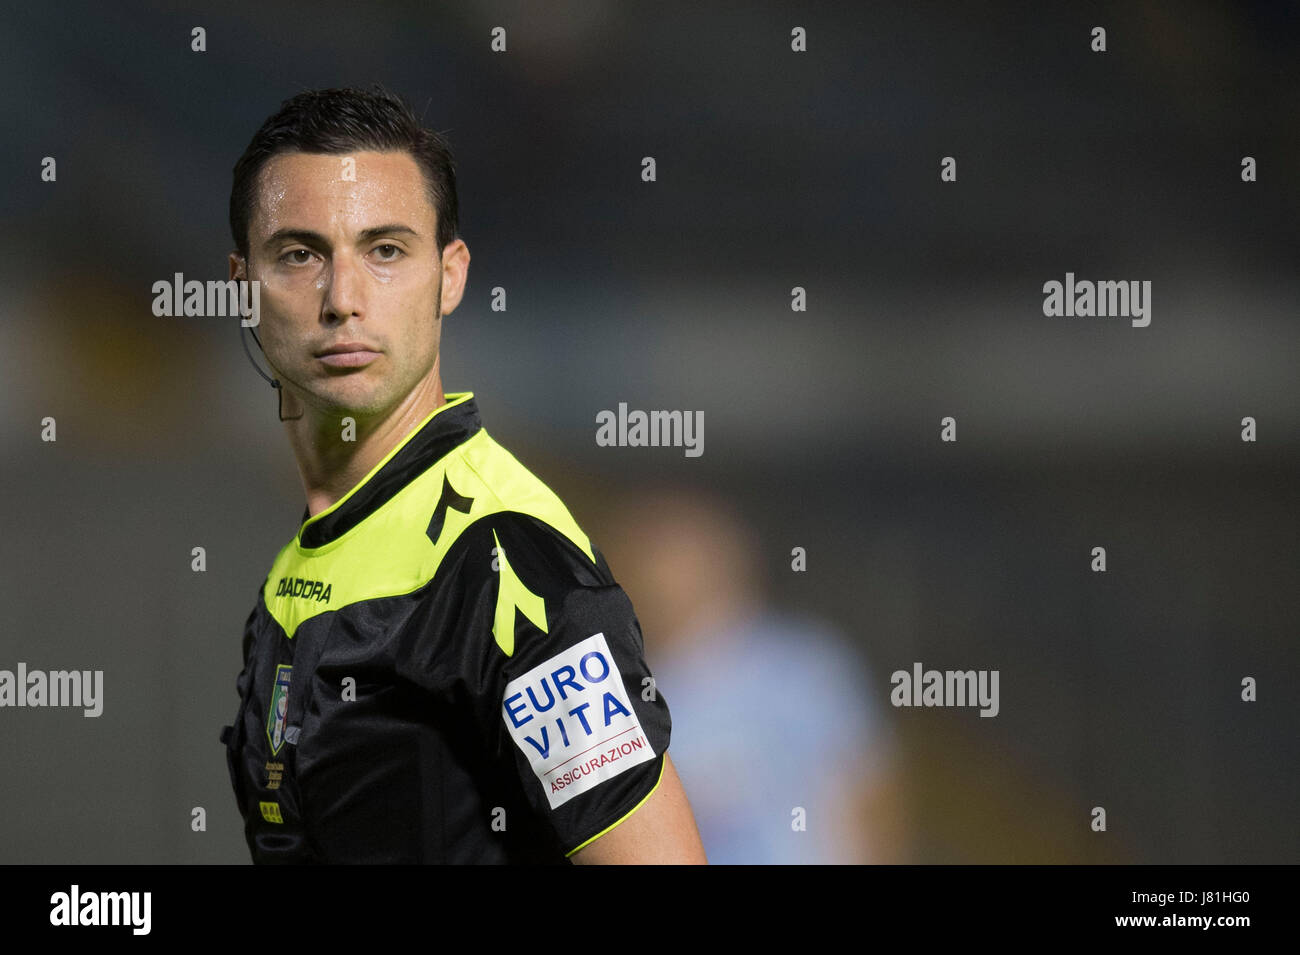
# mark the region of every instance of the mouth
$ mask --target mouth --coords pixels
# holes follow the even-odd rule
[[[316,357],[323,363],[331,367],[348,368],[361,367],[369,364],[380,355],[378,351],[363,343],[350,341],[335,344],[316,353]]]

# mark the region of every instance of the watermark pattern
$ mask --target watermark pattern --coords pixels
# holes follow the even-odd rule
[[[1076,280],[1073,272],[1067,272],[1064,283],[1052,279],[1043,285],[1044,300],[1043,314],[1050,317],[1130,317],[1133,327],[1147,327],[1151,320],[1151,281]]]
[[[81,707],[85,717],[100,717],[103,707],[103,670],[56,670],[52,671],[28,670],[26,662],[18,662],[16,671],[0,670],[0,707]]]
[[[911,671],[897,670],[890,676],[893,687],[889,698],[894,707],[932,706],[953,707],[981,706],[980,717],[997,717],[999,710],[999,670],[923,670],[921,662],[915,662]]]
[[[638,447],[684,447],[686,457],[697,457],[703,454],[703,411],[629,410],[626,402],[620,402],[617,411],[603,410],[596,415],[596,445],[603,447],[615,446]]]
[[[260,282],[234,279],[201,281],[184,279],[183,273],[175,273],[172,280],[160,280],[153,283],[152,290],[155,297],[152,304],[153,314],[158,317],[228,317],[241,316],[241,326],[254,327],[260,323]]]

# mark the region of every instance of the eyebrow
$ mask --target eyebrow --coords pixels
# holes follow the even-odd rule
[[[311,230],[283,228],[273,233],[265,242],[264,246],[268,247],[287,240],[298,241],[308,245],[319,246],[328,246],[328,240],[321,234]],[[402,235],[418,237],[419,233],[408,226],[397,223],[392,223],[364,229],[359,235],[359,242],[364,243],[376,238],[385,236]]]

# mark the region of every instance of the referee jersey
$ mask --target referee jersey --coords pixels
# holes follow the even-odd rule
[[[452,393],[340,501],[305,522],[275,560],[245,625],[237,718],[221,735],[249,849],[255,863],[460,863],[562,862],[631,814],[658,787],[670,734],[670,714],[644,661],[642,637],[632,606],[602,557],[556,495],[483,430],[472,392]]]

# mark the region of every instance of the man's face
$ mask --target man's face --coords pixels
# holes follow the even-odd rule
[[[469,255],[462,241],[449,244],[440,259],[436,246],[436,214],[419,167],[410,153],[362,151],[343,156],[294,152],[272,157],[261,171],[250,221],[247,278],[260,281],[260,339],[267,358],[285,387],[310,406],[326,413],[383,418],[420,386],[428,386],[440,343],[440,317],[456,308],[463,290]],[[238,256],[232,255],[232,276],[239,271]]]

